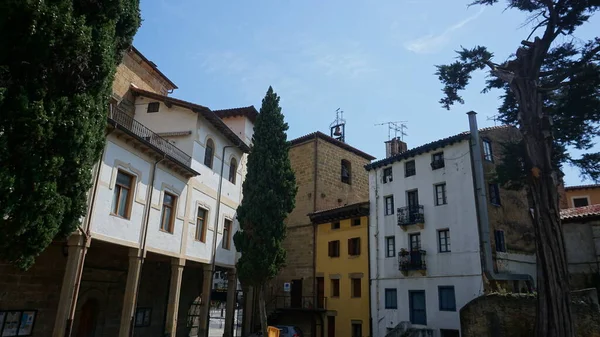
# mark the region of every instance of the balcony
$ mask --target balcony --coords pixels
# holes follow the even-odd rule
[[[416,225],[422,229],[423,229],[424,225],[424,205],[417,205],[413,206],[402,207],[397,209],[398,224],[402,229],[406,231],[407,227],[411,225]]]
[[[327,298],[325,297],[316,298],[313,296],[299,296],[295,297],[289,296],[276,296],[273,300],[273,307],[279,310],[289,310],[312,311],[325,311],[327,306]]]
[[[399,269],[403,274],[407,275],[409,271],[420,271],[424,276],[426,269],[426,259],[425,261],[426,254],[426,250],[413,250],[409,251],[405,249],[401,249],[401,250],[398,254],[399,265]]]
[[[166,139],[161,137],[157,134],[136,120],[121,109],[111,105],[109,110],[108,119],[108,124],[119,130],[130,138],[133,138],[143,144],[145,149],[150,149],[160,154],[173,163],[173,168],[177,167],[186,172],[186,175],[200,175],[191,168],[191,157]]]

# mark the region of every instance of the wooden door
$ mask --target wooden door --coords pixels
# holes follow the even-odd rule
[[[97,300],[93,299],[88,299],[82,307],[80,315],[78,327],[76,337],[93,337],[94,335],[98,313],[98,304]]]
[[[302,306],[302,279],[295,279],[297,280],[292,280],[291,285],[291,307],[294,308],[301,308]]]
[[[328,330],[328,334],[327,337],[335,337],[335,316],[327,316],[327,321],[328,327],[327,325]]]
[[[324,278],[322,277],[318,277],[317,280],[317,304],[318,308],[322,309],[325,308],[325,295],[324,282]]]

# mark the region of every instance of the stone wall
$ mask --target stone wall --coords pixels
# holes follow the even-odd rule
[[[479,297],[470,302],[460,310],[461,332],[461,337],[525,337],[532,336],[533,332],[536,312],[536,298],[531,295],[507,294],[508,295],[492,294]],[[598,309],[597,292],[593,289],[573,295],[573,303],[572,308],[576,326],[576,337],[600,337],[600,313]]]
[[[310,224],[310,220],[307,215],[314,211],[314,199],[315,195],[314,191],[315,173],[314,159],[315,147],[315,139],[311,140],[301,144],[296,145],[290,148],[289,152],[289,156],[292,168],[295,174],[298,190],[296,195],[295,206],[294,210],[290,213],[286,219],[286,224],[289,229],[294,226]]]

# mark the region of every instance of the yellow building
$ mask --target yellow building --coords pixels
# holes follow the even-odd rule
[[[569,208],[578,207],[582,207],[595,204],[600,204],[600,184],[593,185],[589,185],[571,186],[565,187],[565,190],[567,202]]]
[[[323,302],[327,308],[326,317],[324,322],[325,337],[363,337],[370,336],[370,312],[368,226],[369,202],[363,202],[317,212],[309,214],[312,223],[316,226],[316,271],[317,295],[319,302]]]

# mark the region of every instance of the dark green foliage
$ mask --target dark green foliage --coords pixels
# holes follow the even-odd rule
[[[86,194],[91,186],[91,173],[93,165],[98,159],[105,141],[104,134],[108,102],[115,70],[125,49],[129,46],[140,24],[139,0],[119,0],[97,1],[73,0],[37,1],[5,0],[0,2],[0,103],[0,257],[24,269],[30,267],[36,258],[55,238],[67,236],[77,228],[86,209]]]
[[[529,74],[539,82],[539,91],[543,98],[543,111],[551,118],[554,141],[553,154],[556,169],[565,163],[579,167],[583,177],[598,181],[600,177],[599,153],[585,154],[579,158],[573,158],[567,150],[571,148],[582,150],[590,150],[594,144],[594,138],[600,135],[600,38],[577,45],[570,39],[554,40],[560,35],[571,35],[576,28],[586,22],[592,13],[600,8],[600,0],[576,0],[532,1],[513,0],[508,2],[508,7],[533,13],[530,22],[538,21],[538,27],[547,27],[550,17],[556,18],[552,32],[544,35],[542,39],[548,39],[548,49],[539,67],[539,73]],[[459,93],[468,86],[472,71],[488,69],[489,73],[487,85],[482,91],[486,93],[493,89],[502,89],[502,102],[498,109],[500,118],[504,123],[519,126],[517,101],[509,86],[510,75],[508,70],[513,66],[515,56],[505,62],[498,64],[492,62],[493,55],[484,47],[479,46],[472,49],[461,48],[458,52],[458,60],[448,65],[437,66],[437,74],[444,85],[444,95],[440,102],[447,109],[455,103],[464,103]],[[499,0],[479,0],[472,4],[492,5]],[[548,3],[552,4],[552,12],[548,8]]]
[[[284,121],[284,117],[279,106],[280,99],[270,86],[255,123],[252,150],[248,157],[248,171],[243,186],[243,200],[237,211],[237,215],[240,225],[240,229],[234,236],[234,242],[237,250],[242,254],[237,264],[237,270],[240,281],[245,285],[252,286],[260,286],[276,275],[285,262],[286,258],[286,252],[282,245],[286,235],[285,219],[295,206],[295,197],[297,190],[295,178],[288,156],[288,146],[286,132],[289,126]]]

